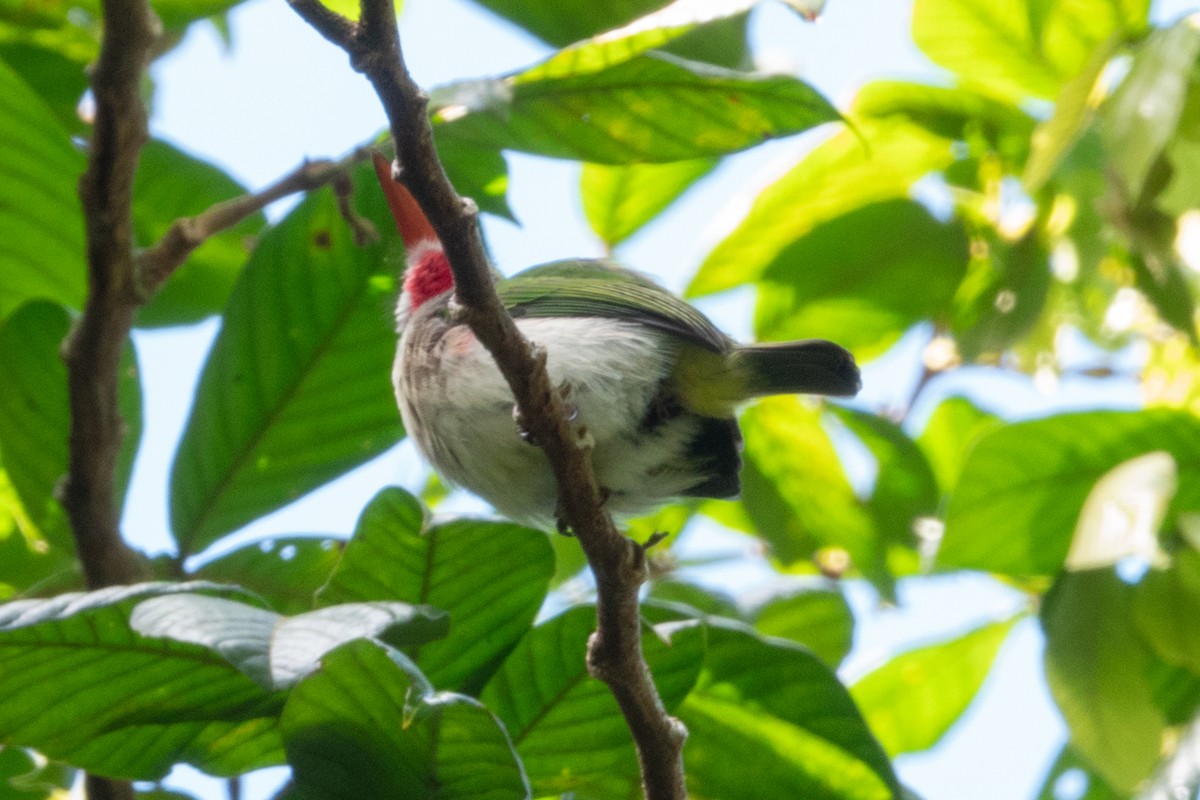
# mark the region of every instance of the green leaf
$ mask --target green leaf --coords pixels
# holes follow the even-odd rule
[[[948,493],[956,485],[968,452],[978,438],[1001,423],[997,416],[981,409],[965,397],[951,396],[942,401],[934,410],[917,441],[927,458],[942,493]]]
[[[508,731],[529,776],[536,797],[575,791],[579,797],[626,797],[637,780],[638,768],[631,737],[616,702],[606,687],[587,673],[586,656],[588,638],[595,626],[595,609],[589,606],[576,607],[530,631],[484,688],[479,698],[499,717]],[[704,628],[696,622],[670,623],[642,636],[645,655],[666,708],[672,710],[688,693],[696,679],[703,655]]]
[[[821,426],[819,413],[791,396],[765,399],[746,411],[740,420],[745,443],[743,478],[743,504],[758,533],[771,547],[771,555],[785,566],[810,559],[817,547],[844,548],[856,566],[868,574],[880,567],[873,521],[854,493],[829,438]]]
[[[677,161],[720,155],[745,149],[768,139],[795,134],[841,117],[825,98],[806,83],[791,77],[741,73],[659,54],[645,54],[597,72],[543,79],[516,76],[448,87],[435,94],[431,112],[435,126],[447,126],[457,137],[480,146],[520,150],[542,155],[610,164]],[[668,130],[662,121],[672,120]]]
[[[755,629],[765,635],[787,639],[805,646],[834,670],[838,667],[852,648],[854,632],[854,617],[843,593],[834,585],[823,585],[806,588],[788,595],[772,598],[755,609],[751,615]]]
[[[521,27],[549,44],[562,47],[629,23],[663,5],[663,0],[615,0],[611,2],[582,4],[564,4],[558,0],[475,0],[478,4]]]
[[[328,189],[311,196],[263,238],[231,294],[220,333],[205,366],[192,412],[175,460],[171,478],[171,521],[182,555],[196,552],[225,534],[285,504],[383,451],[402,435],[388,378],[396,344],[385,311],[396,286],[391,257],[398,238],[372,174],[363,168],[356,173],[354,204],[384,237],[379,243],[358,248]]]
[[[133,213],[135,232],[139,246],[149,247],[158,242],[175,220],[195,216],[217,203],[245,194],[247,190],[221,170],[162,141],[152,140],[143,147],[135,177]],[[137,322],[144,327],[189,324],[222,311],[235,282],[249,255],[253,241],[265,228],[265,218],[261,212],[244,219],[234,226],[211,237],[192,253],[147,305],[139,311]]]
[[[61,515],[52,517],[54,545],[29,516],[4,471],[0,469],[0,602],[18,594],[37,596],[80,588],[83,583],[82,573],[73,548],[64,534],[65,522]]]
[[[1174,245],[1177,221],[1156,210],[1142,209],[1133,213],[1133,224],[1137,226],[1131,239],[1136,250],[1130,255],[1129,264],[1133,272],[1135,284],[1155,308],[1162,320],[1187,336],[1194,345],[1200,345],[1195,322],[1195,304],[1191,289],[1192,282],[1184,272],[1185,267],[1178,259]]]
[[[0,606],[0,697],[0,743],[35,748],[46,755],[103,775],[134,779],[158,779],[176,763],[187,762],[216,775],[235,774],[281,762],[283,755],[275,721],[282,700],[265,691],[215,652],[195,645],[143,638],[129,627],[130,608],[146,598],[182,592],[220,589],[206,584],[146,584],[38,600],[15,601]]]
[[[765,268],[761,281],[755,323],[758,339],[781,340],[810,337],[829,338],[860,354],[880,354],[916,322],[941,316],[953,299],[968,263],[968,239],[960,223],[939,223],[917,202],[896,199],[863,206],[817,226],[781,249]],[[922,286],[921,292],[910,291],[914,280]]]
[[[581,177],[581,190],[584,213],[593,230],[607,247],[611,248],[627,239],[659,215],[694,184],[713,170],[718,162],[714,159],[698,159],[664,164],[635,164],[626,166],[584,165]]]
[[[752,800],[800,796],[808,800],[892,800],[900,791],[888,759],[868,729],[850,697],[830,668],[802,647],[779,640],[764,640],[734,622],[709,626],[704,668],[699,683],[676,713],[690,730],[684,757],[690,795],[699,798],[733,798]]]
[[[1086,782],[1085,792],[1075,800],[1122,800],[1123,796],[1115,791],[1098,775],[1090,767],[1086,761],[1082,759],[1070,743],[1064,745],[1057,759],[1047,773],[1037,800],[1060,800],[1062,795],[1059,791],[1059,780],[1069,773],[1076,776],[1082,775]]]
[[[1002,352],[1023,337],[1041,317],[1051,283],[1050,256],[1036,226],[1013,244],[992,236],[976,240],[972,251],[983,254],[971,260],[956,298],[952,326],[961,356],[967,361]]]
[[[832,410],[854,435],[866,446],[876,461],[877,473],[868,507],[874,517],[880,537],[894,545],[911,549],[915,542],[914,524],[918,518],[936,514],[939,497],[938,486],[931,467],[922,450],[899,426],[880,416],[834,405]]]
[[[718,591],[714,591],[698,585],[674,578],[669,577],[653,580],[647,600],[668,604],[674,609],[682,606],[698,612],[702,615],[723,616],[737,619],[742,617],[733,598]],[[643,604],[644,612],[647,604]]]
[[[871,728],[890,756],[926,750],[936,744],[967,709],[977,695],[1016,619],[1012,618],[983,626],[956,638],[911,650],[894,657],[856,682],[850,691]]]
[[[1183,548],[1176,552],[1168,569],[1151,569],[1134,590],[1134,620],[1140,634],[1159,656],[1171,664],[1185,667],[1200,675],[1200,632],[1195,623],[1200,616],[1200,554],[1189,548]]]
[[[1100,129],[1108,156],[1108,166],[1119,178],[1127,200],[1132,206],[1141,198],[1152,169],[1176,133],[1188,95],[1189,81],[1200,52],[1200,29],[1191,17],[1186,17],[1173,26],[1152,32],[1138,48],[1126,77],[1101,109]]]
[[[229,599],[195,594],[176,594],[144,600],[133,609],[129,626],[143,636],[163,638],[199,645],[214,650],[268,691],[290,688],[314,670],[325,653],[355,638],[376,638],[397,646],[424,643],[445,635],[449,622],[447,615],[438,609],[395,602],[353,603],[332,606],[289,617]]]
[[[1149,656],[1135,630],[1132,618],[1132,588],[1121,581],[1111,569],[1062,574],[1045,600],[1041,618],[1046,635],[1046,674],[1049,688],[1070,728],[1072,744],[1096,772],[1120,792],[1129,792],[1148,776],[1161,753],[1164,719],[1153,701],[1146,675]]]
[[[952,161],[950,142],[902,121],[860,125],[861,140],[851,131],[842,131],[812,151],[792,169],[760,193],[746,218],[708,254],[688,289],[688,295],[696,296],[717,292],[757,281],[788,247],[820,225],[853,210],[885,200],[907,197],[912,184],[925,175],[945,167]]]
[[[1149,452],[1164,451],[1175,459],[1179,482],[1174,507],[1183,511],[1200,507],[1200,420],[1184,412],[1163,409],[1138,412],[1103,411],[1065,414],[999,427],[982,436],[969,454],[946,511],[946,530],[938,555],[939,566],[987,570],[1010,575],[1053,575],[1063,567],[1082,508],[1097,481],[1117,465]]]
[[[945,88],[900,81],[876,80],[864,85],[855,97],[854,110],[855,117],[879,120],[903,120],[941,138],[970,142],[982,135],[994,148],[1018,164],[1025,158],[1034,124],[1033,118],[1016,106],[981,93],[962,88]]]
[[[475,145],[455,135],[453,129],[443,126],[435,129],[435,142],[439,157],[454,187],[462,196],[474,199],[480,210],[514,221],[515,217],[507,202],[508,179],[507,163],[499,149]]]
[[[1021,176],[1027,192],[1035,192],[1042,188],[1065,157],[1091,124],[1095,115],[1096,87],[1105,68],[1116,51],[1119,40],[1115,37],[1098,46],[1083,69],[1064,83],[1056,98],[1053,114],[1033,132],[1030,155]]]
[[[1027,97],[1054,98],[1064,80],[1078,73],[1096,46],[1118,33],[1133,35],[1146,26],[1149,0],[1014,0],[1000,4],[984,0],[916,0],[913,11],[913,39],[934,62],[956,73],[966,84],[978,86],[991,93],[1015,99]]]
[[[399,654],[364,640],[344,645],[323,657],[320,669],[301,682],[291,694],[280,720],[288,755],[301,796],[328,798],[404,798],[436,800],[519,800],[530,796],[527,782],[508,736],[487,709],[469,697],[447,693],[431,694],[419,673],[414,673]]]
[[[448,637],[407,651],[434,686],[476,692],[527,631],[544,600],[554,568],[554,555],[545,533],[509,523],[463,519],[426,527],[423,510],[412,496],[396,488],[386,488],[368,504],[334,574],[318,598],[321,605],[348,601],[393,600],[432,605],[449,613],[451,625]]]
[[[293,615],[313,608],[315,592],[326,583],[341,558],[342,543],[328,537],[294,536],[276,538],[253,543],[208,562],[195,572],[195,578],[214,582],[237,585],[266,599],[275,611]]]
[[[544,61],[522,73],[519,81],[530,81],[582,75],[600,71],[629,60],[652,49],[659,48],[708,23],[744,15],[757,4],[757,0],[677,0],[624,26],[585,40],[575,42],[563,48]]]
[[[34,92],[5,64],[0,61],[0,150],[7,156],[0,164],[0,320],[30,299],[45,298],[79,309],[85,296],[86,276],[83,220],[75,188],[84,168],[84,157],[72,146],[69,136]]]
[[[0,440],[5,469],[31,521],[60,546],[72,548],[65,530],[63,513],[55,497],[55,490],[67,472],[70,413],[66,368],[60,352],[71,325],[67,312],[53,303],[37,300],[24,305],[0,325]],[[116,498],[119,506],[125,493],[142,429],[140,384],[133,348],[125,345],[119,376],[119,404],[127,429],[117,461]]]
[[[77,52],[67,52],[32,41],[22,41],[37,35],[30,31],[0,23],[0,60],[10,66],[42,100],[66,132],[83,132],[87,127],[79,115],[78,107],[88,86],[87,67],[90,59]]]

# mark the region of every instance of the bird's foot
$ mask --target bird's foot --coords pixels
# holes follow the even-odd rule
[[[574,390],[571,384],[564,382],[557,389],[561,400],[563,404],[565,419],[568,425],[573,425],[579,417],[578,407],[570,400]],[[514,403],[512,411],[512,416],[520,439],[530,445],[539,446],[539,442],[527,426],[525,419],[518,405]],[[578,426],[577,435],[580,439],[587,438],[587,443],[580,446],[590,446],[592,442],[585,426]]]
[[[575,536],[575,533],[566,520],[565,509],[561,495],[557,502],[555,513],[556,530],[560,534],[567,536]],[[607,488],[602,486],[598,488],[599,496],[599,506],[605,506],[612,495],[612,491]]]

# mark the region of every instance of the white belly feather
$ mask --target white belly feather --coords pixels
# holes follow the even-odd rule
[[[516,323],[529,339],[547,348],[547,366],[552,383],[571,386],[570,401],[579,414],[574,424],[585,425],[594,442],[593,461],[600,484],[610,491],[610,508],[619,513],[639,513],[688,489],[696,477],[684,468],[687,445],[697,429],[694,419],[684,416],[649,433],[640,429],[648,407],[675,359],[674,342],[636,323],[596,318],[525,318]],[[541,449],[520,439],[513,417],[513,396],[491,357],[465,326],[450,327],[435,345],[436,353],[421,355],[411,339],[415,325],[408,325],[400,343],[394,379],[404,425],[442,476],[484,497],[506,516],[543,525],[553,519],[557,490]],[[437,370],[420,378],[402,362],[419,357]]]

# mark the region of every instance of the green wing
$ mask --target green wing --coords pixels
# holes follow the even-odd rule
[[[533,267],[501,282],[497,288],[501,300],[514,317],[601,317],[631,320],[668,333],[716,352],[726,352],[733,342],[698,310],[641,274],[601,260],[564,260]]]

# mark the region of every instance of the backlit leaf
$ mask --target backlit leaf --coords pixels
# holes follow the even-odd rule
[[[285,504],[383,451],[400,437],[401,429],[389,380],[396,341],[388,323],[388,310],[395,284],[393,252],[398,239],[373,175],[363,168],[356,173],[354,202],[358,212],[373,222],[383,239],[370,246],[358,248],[328,189],[312,195],[263,237],[231,294],[220,333],[205,366],[192,412],[175,460],[171,480],[171,522],[183,554],[197,552],[221,536]]]
[[[792,77],[742,73],[659,54],[645,54],[601,71],[543,79],[526,79],[521,75],[448,87],[434,95],[431,111],[435,125],[448,127],[454,136],[480,146],[520,150],[536,154],[608,164],[677,161],[725,154],[840,119],[835,109],[812,86]]]
[[[365,640],[348,643],[324,657],[319,669],[295,687],[284,710],[280,725],[301,796],[327,798],[411,798],[415,800],[523,800],[529,797],[528,785],[508,735],[488,710],[470,697],[443,692],[433,694],[418,672],[397,653]]]
[[[394,600],[434,606],[448,613],[451,623],[447,638],[406,650],[435,687],[476,692],[528,629],[545,598],[555,562],[546,533],[505,522],[461,519],[428,526],[418,502],[402,490],[388,487],[368,504],[334,574],[318,598],[321,605],[353,601]]]
[[[1200,508],[1200,422],[1190,414],[1162,409],[1135,413],[1103,411],[1065,414],[999,427],[981,437],[969,453],[946,513],[946,532],[937,558],[941,566],[988,570],[1013,575],[1052,575],[1062,569],[1084,502],[1101,476],[1117,465],[1136,456],[1160,450],[1171,454],[1176,462],[1179,483],[1174,508],[1188,510]]]

